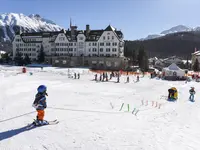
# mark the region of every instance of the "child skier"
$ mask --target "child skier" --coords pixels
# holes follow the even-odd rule
[[[44,110],[47,106],[46,101],[46,96],[47,96],[49,95],[45,92],[47,91],[47,87],[44,85],[40,85],[37,89],[38,93],[36,94],[35,99],[33,103],[33,107],[37,110],[37,115],[36,119],[34,123],[36,125],[41,125],[48,124],[48,122],[43,120],[45,114]]]
[[[194,94],[196,93],[194,89],[194,87],[190,87],[192,88],[189,90],[190,95],[189,100],[193,102],[194,102]]]

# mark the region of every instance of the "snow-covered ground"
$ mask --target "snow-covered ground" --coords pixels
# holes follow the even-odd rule
[[[130,83],[125,83],[126,77],[122,76],[119,83],[115,83],[116,79],[108,82],[98,82],[92,81],[95,75],[87,69],[74,69],[44,68],[43,70],[35,68],[28,68],[27,74],[21,74],[21,67],[10,67],[0,66],[0,150],[7,150],[63,150],[132,150],[200,150],[200,132],[199,128],[200,122],[200,102],[198,99],[200,96],[200,87],[199,83],[191,82],[187,83],[178,81],[176,82],[171,82],[153,79],[149,79],[149,77],[140,78],[140,82],[136,83],[132,81],[137,79],[134,75],[130,77]],[[48,88],[48,95],[47,100],[48,108],[46,109],[45,120],[51,120],[58,119],[60,124],[39,127],[31,130],[26,130],[25,126],[34,120],[36,113],[32,106],[37,87],[41,84],[45,84]],[[169,102],[164,99],[167,96],[168,88],[174,86],[178,89],[179,97],[178,102]],[[190,86],[194,86],[197,92],[195,96],[196,100],[195,103],[188,101]],[[80,72],[82,78],[76,79],[68,78],[68,73]],[[127,103],[131,107],[128,113]],[[125,106],[119,111],[123,102]],[[34,75],[29,75],[31,71]]]

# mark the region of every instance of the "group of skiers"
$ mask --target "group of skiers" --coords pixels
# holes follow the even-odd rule
[[[95,82],[96,81],[102,81],[102,82],[111,80],[114,76],[115,77],[117,78],[117,83],[121,82],[120,81],[120,75],[121,77],[120,73],[116,73],[112,72],[110,73],[110,77],[108,80],[108,73],[107,72],[103,72],[103,73],[99,75],[99,80],[98,79],[98,74],[95,74],[94,77]],[[126,80],[127,78],[126,83],[129,83],[130,79],[130,78],[128,75],[127,77]],[[137,75],[137,79],[136,82],[139,82],[139,75]]]
[[[80,79],[80,73],[74,73],[74,79]]]
[[[117,82],[119,82],[120,74],[118,73],[111,72],[108,80],[108,73],[107,72],[103,72],[103,73],[99,75],[99,81],[103,81],[102,82],[110,80],[114,77],[117,77]],[[93,80],[98,81],[98,74],[95,74],[95,79]]]

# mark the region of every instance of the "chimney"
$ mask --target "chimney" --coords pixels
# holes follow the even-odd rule
[[[90,30],[90,26],[88,25],[86,25],[86,37],[90,36],[89,35]]]

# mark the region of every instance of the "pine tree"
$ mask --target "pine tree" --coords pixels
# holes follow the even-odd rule
[[[6,54],[2,54],[2,61],[3,61],[7,63],[12,60],[11,59],[11,58],[8,53],[4,53]]]
[[[146,73],[148,71],[149,67],[149,62],[148,57],[145,51],[144,60],[144,68],[143,69]]]
[[[193,67],[194,72],[195,71],[199,71],[199,64],[198,59],[196,59],[194,64]]]
[[[132,50],[132,64],[133,66],[137,64],[137,55],[135,50]]]
[[[39,63],[43,63],[45,60],[45,55],[43,45],[41,45],[40,53],[39,53],[38,57],[38,61]]]
[[[24,64],[22,55],[18,50],[14,59],[15,63],[20,66],[22,66]]]
[[[31,61],[28,55],[29,54],[26,54],[24,59],[24,63],[27,64],[31,64]]]
[[[148,71],[149,67],[149,63],[147,53],[145,51],[143,46],[141,46],[139,50],[138,57],[138,64],[142,72]]]
[[[187,56],[186,68],[187,69],[189,69],[189,63],[188,58]]]
[[[139,49],[138,57],[137,57],[139,68],[140,66],[140,69],[144,68],[144,47],[141,46]]]

